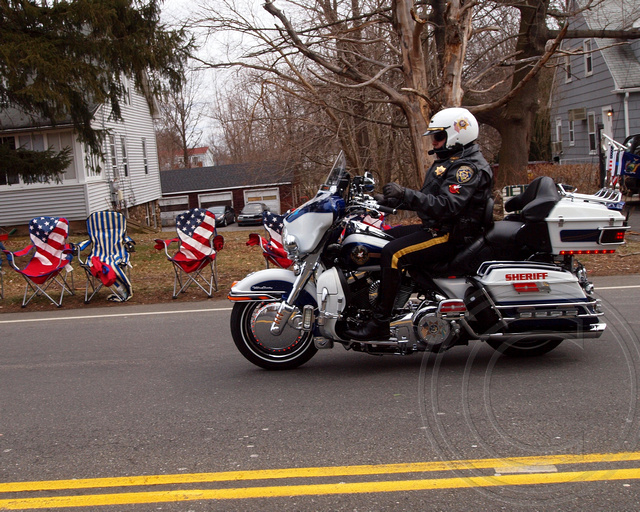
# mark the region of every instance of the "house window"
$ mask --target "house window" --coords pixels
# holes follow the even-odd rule
[[[570,55],[566,55],[564,59],[565,75],[565,83],[571,82],[572,80],[571,60],[571,56]]]
[[[126,140],[124,136],[120,136],[121,149],[122,167],[124,171],[124,176],[128,178],[128,166],[127,157],[126,144]]]
[[[55,152],[59,152],[67,148],[71,148],[71,161],[60,177],[61,181],[77,180],[75,162],[73,155],[73,136],[72,132],[59,132],[57,133],[49,133],[45,135],[41,133],[29,134],[30,133],[22,134],[16,137],[11,136],[7,137],[0,137],[0,144],[8,145],[9,149],[14,150],[18,148],[31,151],[44,151],[49,148]],[[28,185],[32,183],[47,183],[46,179],[39,180],[35,178],[32,182],[24,183],[19,176],[9,176],[6,172],[0,171],[0,185],[14,185],[19,184]]]
[[[574,147],[575,143],[575,129],[574,131],[575,126],[574,125],[575,121],[570,120],[572,121],[569,121],[569,145]]]
[[[112,172],[113,179],[117,179],[118,177],[117,159],[115,135],[109,135],[110,156]]]
[[[557,118],[556,121],[556,142],[562,143],[562,122],[561,118]]]
[[[593,72],[593,66],[591,48],[591,40],[584,40],[583,48],[584,56],[585,76],[590,76]]]
[[[85,169],[87,177],[99,177],[101,173],[101,164],[97,153],[93,152],[89,145],[85,143],[84,147],[85,159]]]
[[[59,152],[67,148],[73,149],[72,132],[60,132],[62,133],[49,134],[47,137],[48,146],[52,148],[55,152]],[[63,181],[74,180],[76,179],[76,171],[73,159],[65,170],[63,176]]]
[[[142,154],[143,158],[144,170],[145,174],[149,174],[148,163],[146,145],[146,139],[142,137]]]
[[[19,176],[12,176],[7,174],[6,171],[0,171],[0,185],[13,185],[19,183]],[[7,146],[11,150],[16,150],[16,142],[13,136],[7,137],[0,137],[0,142],[3,146]]]
[[[596,126],[596,117],[594,112],[589,112],[587,116],[588,131],[589,143],[589,154],[596,154],[597,147]]]

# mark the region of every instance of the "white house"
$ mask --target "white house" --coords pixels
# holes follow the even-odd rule
[[[93,212],[110,209],[120,210],[138,222],[153,227],[160,226],[158,204],[161,194],[158,159],[153,117],[157,110],[144,94],[130,86],[121,106],[122,121],[112,119],[110,105],[99,106],[95,111],[93,126],[107,131],[104,147],[104,160],[100,161],[78,141],[71,124],[59,124],[54,127],[44,121],[39,123],[15,109],[0,110],[0,143],[36,150],[53,147],[56,151],[70,146],[73,158],[62,178],[62,182],[25,184],[16,179],[10,180],[0,162],[0,226],[24,226],[34,217],[44,215],[64,217],[71,221],[83,221]]]

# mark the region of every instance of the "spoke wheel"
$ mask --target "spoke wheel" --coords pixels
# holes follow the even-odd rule
[[[234,305],[231,316],[231,332],[235,345],[245,358],[254,364],[266,369],[289,369],[297,367],[308,361],[317,351],[313,342],[312,333],[299,330],[288,324],[283,328],[282,333],[278,336],[271,334],[270,329],[279,305],[277,302],[239,302]]]

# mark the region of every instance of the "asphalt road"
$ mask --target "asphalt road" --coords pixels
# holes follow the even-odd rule
[[[640,494],[640,466],[638,390],[640,366],[639,323],[640,275],[594,279],[606,309],[607,333],[598,340],[566,342],[545,357],[529,360],[507,359],[480,343],[453,349],[441,356],[377,357],[348,352],[339,347],[320,353],[296,371],[267,372],[242,359],[231,341],[228,324],[230,304],[223,301],[185,302],[139,307],[33,312],[0,315],[0,507],[17,509],[135,511],[426,510],[577,510],[637,511]]]

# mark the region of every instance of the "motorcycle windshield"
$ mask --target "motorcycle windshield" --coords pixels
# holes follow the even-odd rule
[[[338,217],[344,214],[346,203],[344,197],[349,185],[349,176],[346,170],[346,160],[342,151],[334,164],[327,178],[320,188],[316,196],[291,212],[284,218],[284,228],[283,232],[294,237],[300,254],[304,255],[315,248],[324,234]]]
[[[318,196],[324,192],[329,192],[329,194],[343,196],[346,189],[346,185],[348,184],[348,175],[346,171],[346,159],[344,154],[341,150],[328,176],[324,183],[320,188],[318,192]]]
[[[288,214],[286,218],[287,222],[292,222],[302,215],[309,213],[333,213],[335,218],[343,213],[345,205],[345,197],[349,182],[349,175],[346,170],[346,159],[342,150],[336,160],[324,183],[320,187],[316,196]]]

